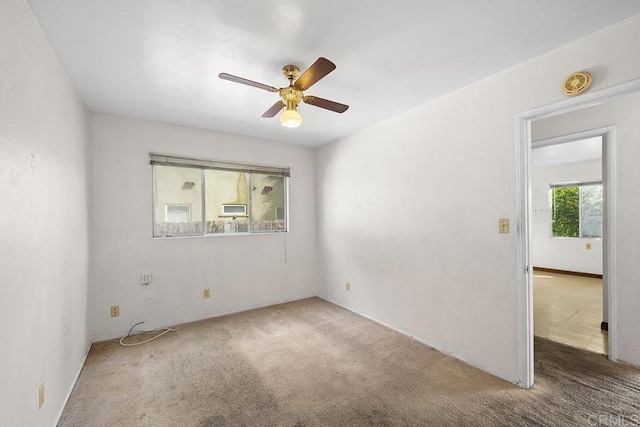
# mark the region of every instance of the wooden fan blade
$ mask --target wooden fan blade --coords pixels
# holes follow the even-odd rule
[[[298,78],[294,85],[299,90],[304,91],[310,88],[314,84],[335,69],[336,65],[329,60],[323,57],[320,57]]]
[[[350,106],[332,101],[314,96],[304,96],[303,101],[308,104],[325,109],[339,113],[345,112]]]
[[[285,106],[283,102],[279,100],[262,115],[263,118],[271,118],[278,114]]]
[[[233,82],[242,84],[269,91],[270,92],[279,92],[279,89],[274,87],[250,80],[232,75],[225,73],[220,73],[219,78]]]

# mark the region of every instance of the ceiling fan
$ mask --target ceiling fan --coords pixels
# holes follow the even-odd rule
[[[322,108],[339,113],[346,111],[350,106],[314,96],[304,95],[305,91],[336,68],[335,64],[326,58],[320,57],[305,71],[299,76],[299,68],[293,65],[287,65],[281,70],[289,81],[289,87],[278,88],[225,73],[220,73],[218,78],[247,85],[279,94],[281,98],[261,116],[267,119],[276,116],[282,109],[286,108],[280,119],[281,124],[286,127],[299,127],[303,120],[298,111],[298,106],[301,101],[307,104]]]

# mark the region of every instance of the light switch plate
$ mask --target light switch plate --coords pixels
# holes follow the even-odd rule
[[[509,219],[507,218],[500,218],[499,221],[499,233],[509,233]]]

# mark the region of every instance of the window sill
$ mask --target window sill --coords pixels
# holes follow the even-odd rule
[[[290,232],[287,230],[283,230],[279,231],[273,230],[275,231],[253,232],[224,233],[193,234],[181,235],[152,236],[152,240],[157,240],[182,239],[187,238],[201,238],[220,237],[243,236],[255,236],[270,235],[287,234]]]
[[[551,236],[552,239],[558,239],[577,240],[602,240],[602,237],[576,237],[556,236]]]

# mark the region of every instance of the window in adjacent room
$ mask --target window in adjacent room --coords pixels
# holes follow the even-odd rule
[[[603,190],[601,182],[558,184],[551,185],[550,196],[552,219],[552,237],[591,238],[601,238],[603,227]]]
[[[259,233],[287,231],[288,178],[290,174],[289,168],[233,164],[200,159],[195,159],[155,154],[150,154],[153,175],[154,217],[154,237],[161,237]]]

